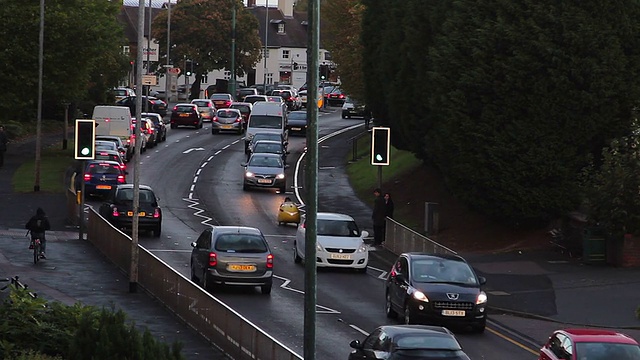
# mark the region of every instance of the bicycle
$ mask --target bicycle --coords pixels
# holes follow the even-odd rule
[[[31,244],[33,247],[33,258],[34,264],[37,264],[42,257],[42,245],[41,240],[39,237],[35,237],[37,238],[31,240]],[[30,232],[27,232],[28,237]]]

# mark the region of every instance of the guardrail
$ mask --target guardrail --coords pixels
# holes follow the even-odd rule
[[[399,254],[405,252],[425,252],[439,254],[458,254],[453,250],[448,248],[411,229],[404,225],[388,217],[386,218],[385,239],[384,247],[395,254]]]
[[[198,286],[147,250],[139,245],[138,270],[138,284],[200,334],[234,359],[243,360],[291,360],[303,358],[242,316],[231,308]],[[88,240],[125,273],[129,274],[131,259],[131,238],[114,227],[92,209],[89,213],[88,230]]]

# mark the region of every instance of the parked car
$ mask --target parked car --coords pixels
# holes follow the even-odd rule
[[[281,156],[277,154],[263,154],[253,154],[246,163],[241,163],[244,168],[243,185],[243,190],[247,191],[250,187],[271,188],[277,188],[282,195],[286,190],[286,183],[285,168],[287,167],[282,160]]]
[[[463,325],[470,326],[476,333],[485,331],[487,302],[488,298],[482,287],[486,282],[485,278],[477,275],[470,265],[461,257],[457,255],[433,254],[412,252],[401,254],[394,263],[386,282],[386,316],[393,319],[400,313],[404,324],[411,324],[420,323],[438,325]]]
[[[85,190],[85,195],[90,196],[104,196],[108,195],[112,188],[120,184],[126,183],[126,174],[118,162],[102,160],[90,160],[86,162],[83,174],[83,178]]]
[[[348,118],[355,117],[365,117],[365,105],[362,103],[352,98],[346,97],[344,102],[342,106],[342,119]]]
[[[253,104],[259,101],[263,101],[265,102],[269,101],[267,96],[263,95],[249,95],[244,98],[244,102]]]
[[[377,360],[381,359],[398,360],[442,359],[457,360],[470,360],[463,350],[460,344],[453,333],[446,328],[442,327],[418,325],[384,325],[377,328],[368,335],[362,342],[354,339],[349,346],[354,349],[349,356],[347,360]]]
[[[233,131],[241,135],[244,129],[243,123],[243,119],[242,115],[239,110],[235,109],[226,108],[217,110],[212,122],[211,130],[212,134],[217,134],[221,131]]]
[[[100,135],[96,135],[95,140],[98,141],[104,141],[113,142],[116,146],[117,151],[119,152],[123,160],[126,162],[129,160],[128,152],[122,139],[118,136]]]
[[[116,185],[111,191],[103,204],[99,208],[99,214],[117,228],[131,229],[133,221],[133,209],[134,191],[133,184]],[[162,222],[162,211],[158,203],[158,199],[150,186],[144,185],[139,185],[138,227],[142,230],[147,230],[153,233],[154,238],[161,236]]]
[[[267,140],[261,140],[256,142],[250,150],[247,161],[252,154],[265,153],[276,154],[280,155],[285,165],[286,165],[286,160],[288,152],[284,147],[281,141]]]
[[[237,226],[214,226],[203,231],[195,242],[190,244],[193,248],[190,262],[191,280],[199,284],[206,290],[211,290],[218,285],[249,286],[253,287],[259,286],[262,294],[270,294],[272,287],[272,282],[274,262],[274,257],[264,236],[260,230],[256,228]]]
[[[368,265],[368,248],[363,239],[369,235],[367,231],[360,231],[355,221],[351,216],[343,214],[323,212],[317,213],[317,235],[316,266],[322,267],[350,268],[361,272],[365,272]],[[305,245],[306,227],[305,223],[306,219],[303,218],[297,230],[294,242],[294,262],[299,263],[305,259]]]
[[[134,90],[129,88],[123,87],[119,87],[111,90],[116,102],[123,99],[127,97],[135,97],[136,95]]]
[[[287,126],[290,135],[299,134],[306,137],[307,127],[307,115],[306,111],[298,110],[300,111],[293,111],[289,113],[288,118],[288,122]]]
[[[173,107],[170,120],[170,124],[171,129],[179,128],[177,126],[192,126],[197,129],[203,128],[203,122],[200,113],[199,113],[197,105],[193,104],[184,103],[180,103]]]
[[[211,121],[215,115],[216,108],[212,100],[208,99],[195,99],[190,102],[196,105],[201,116],[203,121]]]
[[[275,133],[271,132],[267,133],[268,132],[259,132],[254,134],[249,140],[245,153],[249,153],[251,148],[255,145],[256,142],[263,140],[271,140],[280,141],[285,149],[287,149],[288,143],[284,138],[282,134]]]
[[[239,110],[242,116],[243,120],[243,128],[246,129],[249,117],[252,111],[253,106],[252,103],[246,102],[233,102],[230,107],[231,109],[235,109]]]
[[[228,108],[234,100],[231,94],[225,93],[213,93],[210,98],[213,102],[215,106],[216,109]]]
[[[540,351],[539,356],[539,360],[580,360],[584,359],[591,360],[613,360],[640,359],[640,348],[638,342],[629,336],[625,334],[605,329],[566,329],[554,331]]]
[[[159,114],[151,113],[142,113],[141,115],[146,118],[150,119],[153,123],[155,129],[156,135],[156,146],[160,142],[166,141],[166,125],[163,119]]]
[[[243,102],[246,96],[249,95],[258,95],[258,90],[255,88],[248,87],[246,88],[239,88],[237,91],[237,95],[236,97],[238,101]]]
[[[142,111],[147,112],[156,113],[164,117],[167,115],[167,104],[163,101],[157,98],[149,96],[142,96],[143,103],[142,104]],[[136,110],[136,102],[137,96],[130,96],[120,100],[116,102],[116,105],[129,107],[132,116],[135,116]],[[148,105],[148,111],[146,106],[145,101]]]

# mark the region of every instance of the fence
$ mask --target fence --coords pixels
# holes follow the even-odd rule
[[[160,259],[142,247],[139,247],[138,266],[138,284],[167,307],[191,327],[234,359],[243,360],[255,359],[270,360],[284,360],[303,359],[301,357],[222,302],[176,271]],[[92,209],[89,213],[88,230],[88,240],[125,273],[129,274],[131,259],[131,238],[112,226]]]
[[[410,252],[414,251],[419,252],[425,252],[437,254],[458,254],[453,250],[448,248],[411,229],[392,219],[387,217],[386,219],[385,240],[384,247],[395,254],[399,254],[405,252]]]

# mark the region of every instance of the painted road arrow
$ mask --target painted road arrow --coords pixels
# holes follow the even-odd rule
[[[185,154],[189,153],[193,151],[203,151],[206,149],[202,148],[191,148],[189,149],[184,151],[183,153]]]

